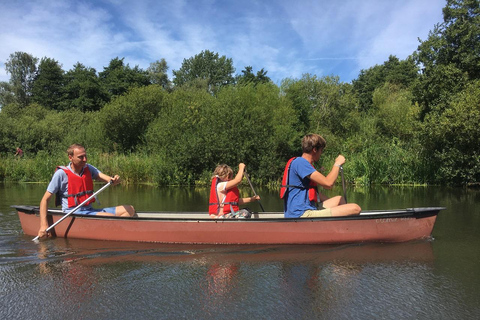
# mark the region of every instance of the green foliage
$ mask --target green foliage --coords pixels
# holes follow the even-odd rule
[[[291,111],[279,95],[276,86],[267,84],[254,86],[226,87],[219,91],[215,97],[202,90],[187,90],[177,89],[170,97],[168,106],[150,126],[147,133],[147,144],[149,153],[159,155],[169,164],[176,166],[183,173],[179,178],[181,183],[193,183],[206,171],[212,172],[218,163],[226,163],[235,168],[242,161],[250,168],[266,179],[275,179],[284,160],[279,158],[277,153],[291,153],[292,143],[291,138],[295,136],[290,124],[292,117]]]
[[[413,96],[409,90],[403,89],[397,85],[386,82],[384,86],[376,89],[373,94],[373,105],[378,118],[378,126],[381,134],[387,138],[396,138],[405,141],[411,141],[417,134],[421,124],[419,120],[420,110],[418,104],[412,103]]]
[[[171,89],[171,84],[167,74],[168,70],[168,66],[166,60],[162,58],[160,61],[152,62],[147,70],[147,71],[150,81],[150,83],[155,84],[157,84],[161,86],[165,89],[167,90]]]
[[[24,108],[15,104],[11,104],[2,108],[0,115],[0,151],[9,153],[20,146],[25,153],[35,154],[40,151],[55,152],[59,149],[63,150],[74,141],[88,145],[93,145],[92,140],[88,138],[96,131],[91,125],[94,119],[93,114],[89,113],[83,113],[77,110],[71,110],[63,112],[48,109],[38,104],[31,104]]]
[[[350,84],[340,83],[339,78],[327,76],[319,79],[315,76],[306,74],[298,81],[290,79],[284,80],[282,84],[282,89],[285,93],[285,97],[292,102],[292,106],[296,113],[296,120],[295,127],[302,135],[311,132],[320,132],[324,135],[331,133],[335,135],[344,136],[346,132],[350,131],[356,127],[355,121],[356,105],[356,101]]]
[[[212,93],[216,92],[220,87],[228,85],[234,82],[233,74],[235,70],[232,59],[225,56],[220,57],[218,53],[214,53],[208,50],[205,50],[191,58],[183,60],[182,67],[178,70],[173,70],[174,79],[173,80],[174,84],[178,87],[188,84],[188,83],[197,79],[205,80],[207,85],[207,90]]]
[[[443,10],[444,18],[443,23],[437,24],[430,33],[427,40],[422,41],[414,55],[416,61],[422,68],[422,76],[420,80],[419,87],[416,91],[417,98],[425,108],[424,115],[439,105],[444,105],[450,95],[455,94],[463,90],[467,82],[480,78],[480,2],[476,0],[448,0],[446,6]]]
[[[467,74],[456,67],[452,64],[446,65],[439,65],[434,68],[427,71],[419,77],[419,81],[416,85],[413,91],[416,99],[422,107],[421,117],[423,118],[430,112],[442,112],[447,106],[450,99],[451,95],[462,91],[469,80]]]
[[[385,82],[387,82],[408,88],[415,83],[418,77],[418,68],[415,64],[415,60],[411,57],[401,61],[394,56],[390,56],[388,61],[385,61],[383,65],[377,65],[366,70],[361,70],[359,77],[352,82],[357,95],[359,107],[361,111],[368,111],[372,106],[373,102],[372,100],[375,89],[383,86]]]
[[[256,75],[253,73],[253,69],[251,66],[247,66],[242,72],[244,74],[236,76],[236,83],[240,85],[244,85],[253,84],[255,85],[261,83],[267,83],[271,81],[271,80],[266,74],[268,73],[263,68],[259,71],[258,71]]]
[[[32,102],[42,105],[50,109],[57,110],[59,109],[59,104],[62,98],[63,80],[64,71],[56,60],[49,58],[42,58],[38,67],[32,88]]]
[[[64,76],[64,86],[62,91],[63,95],[59,105],[60,110],[76,109],[84,112],[91,111],[99,111],[109,99],[108,94],[101,84],[94,68],[88,68],[78,62],[71,71],[70,69]]]
[[[104,135],[110,142],[113,148],[120,151],[132,151],[143,142],[145,132],[150,122],[154,120],[163,107],[164,99],[167,94],[159,85],[152,85],[147,87],[134,88],[128,94],[116,98],[102,109],[99,114],[100,124],[104,131]]]
[[[444,22],[444,29],[441,30],[442,35],[445,39],[447,46],[442,46],[438,53],[439,64],[453,64],[462,70],[468,73],[471,79],[480,79],[480,43],[479,39],[480,33],[480,1],[476,0],[448,0],[446,6],[443,10]]]
[[[10,81],[12,93],[15,98],[15,102],[22,106],[26,106],[29,102],[31,90],[35,75],[38,59],[27,53],[23,52],[16,52],[11,54],[9,58],[5,63],[5,70],[11,75]]]
[[[424,139],[426,148],[430,154],[432,163],[434,164],[437,171],[435,173],[435,182],[444,182],[457,184],[464,183],[478,182],[480,179],[480,125],[480,81],[475,81],[467,86],[465,90],[452,97],[451,102],[445,110],[441,113],[433,112],[428,115],[425,120],[425,124]]]
[[[386,184],[405,183],[476,184],[480,178],[480,9],[479,0],[447,0],[443,23],[437,24],[411,57],[401,61],[392,55],[384,63],[362,71],[352,84],[340,82],[336,76],[323,77],[307,74],[298,79],[284,79],[280,87],[272,83],[263,69],[255,73],[249,65],[234,79],[233,61],[207,50],[183,62],[181,68],[174,71],[173,89],[167,77],[168,66],[164,59],[155,62],[145,71],[137,67],[131,68],[117,57],[98,76],[95,70],[78,63],[64,74],[56,60],[43,58],[36,73],[37,59],[23,52],[12,54],[6,64],[11,79],[9,83],[0,83],[0,179],[20,181],[49,181],[56,165],[68,162],[65,151],[71,143],[81,143],[87,147],[90,162],[105,172],[120,174],[126,183],[146,182],[158,185],[207,184],[216,165],[225,162],[236,170],[238,163],[244,162],[257,183],[272,186],[278,185],[285,163],[290,157],[301,155],[300,142],[304,134],[314,132],[324,136],[328,143],[319,165],[329,169],[338,154],[346,156],[345,173],[349,181],[359,184],[382,183]],[[22,159],[13,157],[16,147],[21,147],[25,153]],[[37,103],[30,103],[31,96]]]
[[[109,66],[104,68],[104,71],[100,72],[99,75],[101,82],[105,89],[112,97],[121,95],[127,92],[130,87],[140,87],[149,85],[150,81],[148,73],[137,66],[131,68],[128,64],[124,65],[124,58],[120,59],[118,57],[111,60]]]
[[[0,108],[9,104],[15,103],[15,97],[13,93],[13,87],[10,83],[1,81],[3,82],[0,82]]]
[[[63,153],[63,160],[61,155],[54,154],[50,154],[44,151],[40,151],[35,155],[26,152],[23,158],[15,158],[12,152],[9,156],[0,157],[0,179],[3,181],[37,182],[48,182],[51,178],[57,165],[68,162],[68,158],[66,158],[66,152]]]

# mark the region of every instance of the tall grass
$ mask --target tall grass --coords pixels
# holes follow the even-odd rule
[[[195,181],[195,177],[191,174],[156,155],[149,155],[143,152],[126,154],[104,153],[93,150],[87,150],[88,162],[107,175],[113,175],[118,174],[121,178],[123,184],[148,184],[161,186],[204,184],[204,180],[208,180],[207,174],[201,177]],[[35,156],[30,157],[16,158],[12,156],[5,157],[0,157],[0,180],[12,182],[49,182],[57,166],[69,164],[68,157],[64,151],[57,154],[51,154],[41,151]]]
[[[88,162],[104,173],[110,175],[120,174],[123,184],[148,184],[158,186],[191,185],[209,185],[213,168],[207,168],[198,177],[171,162],[164,160],[160,155],[150,155],[142,152],[126,154],[106,153],[88,150]],[[385,146],[370,146],[358,154],[350,156],[344,167],[345,176],[349,183],[358,185],[381,184],[424,184],[425,175],[421,172],[425,170],[419,160],[419,156],[413,153],[409,153],[402,149]],[[56,154],[49,154],[40,151],[36,156],[30,157],[26,156],[19,159],[12,156],[0,158],[0,180],[12,182],[49,182],[58,165],[68,165],[68,158],[65,152]],[[277,188],[282,174],[278,173],[278,179],[271,181],[265,181],[256,175],[254,184]],[[327,156],[322,161],[321,165],[326,168],[327,174],[334,159]]]
[[[21,158],[16,158],[12,156],[4,157],[0,158],[0,179],[4,181],[21,182],[45,182],[50,180],[57,165],[61,165],[65,163],[65,160],[61,161],[60,159],[60,155],[54,155],[48,154],[43,151],[41,151],[34,156],[30,156],[26,155]]]

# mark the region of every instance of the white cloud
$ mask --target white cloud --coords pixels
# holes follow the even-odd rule
[[[429,31],[433,29],[434,24],[441,21],[442,17],[441,9],[443,5],[440,1],[411,1],[402,3],[401,7],[398,2],[390,9],[390,13],[382,24],[378,26],[378,32],[374,34],[371,39],[359,52],[359,68],[366,69],[388,60],[389,55],[394,55],[401,59],[405,59],[415,51],[419,45],[418,38],[426,39]],[[425,23],[425,21],[432,21],[432,24]]]
[[[125,62],[146,69],[151,62],[165,58],[171,70],[180,68],[182,62],[204,50],[210,50],[232,58],[238,73],[246,66],[250,65],[257,71],[264,68],[275,82],[287,77],[299,78],[303,73],[313,73],[319,75],[340,75],[343,81],[349,81],[357,76],[360,69],[383,63],[391,54],[403,59],[418,47],[417,37],[426,38],[430,29],[442,19],[441,9],[445,5],[444,0],[369,0],[321,1],[307,0],[293,1],[287,0],[265,1],[246,0],[241,2],[218,0],[176,1],[112,0],[99,1],[87,0],[39,1],[28,0],[21,2],[0,2],[0,82],[9,80],[3,66],[9,55],[17,51],[23,51],[40,58],[45,56],[59,61],[65,70],[71,69],[75,63],[79,62],[100,72],[115,57],[125,57]]]

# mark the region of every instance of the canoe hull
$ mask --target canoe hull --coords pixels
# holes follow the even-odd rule
[[[220,220],[206,219],[178,219],[151,217],[131,218],[89,217],[76,215],[67,218],[52,229],[52,234],[57,237],[102,240],[171,243],[206,244],[331,244],[365,242],[403,242],[430,237],[440,208],[429,208],[432,210],[414,211],[396,211],[392,213],[335,218],[293,219],[241,219],[237,220],[229,219]],[[29,210],[16,205],[23,231],[26,235],[37,236],[39,225],[38,209],[33,207]],[[63,216],[53,213],[48,215],[50,226]]]

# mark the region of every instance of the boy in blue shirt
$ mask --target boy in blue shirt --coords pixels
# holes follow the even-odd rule
[[[329,198],[317,191],[317,184],[326,189],[332,188],[338,176],[340,168],[345,162],[344,156],[340,155],[336,158],[335,163],[329,174],[325,176],[313,167],[313,163],[318,161],[326,145],[324,138],[316,134],[308,134],[302,138],[302,156],[290,159],[285,169],[281,192],[281,196],[284,200],[284,212],[286,218],[313,217],[324,217],[335,216],[358,215],[361,211],[361,207],[354,203],[346,204],[345,199],[341,196],[337,196]]]

